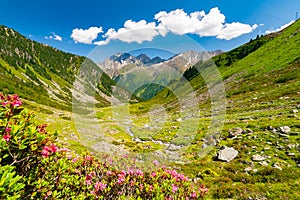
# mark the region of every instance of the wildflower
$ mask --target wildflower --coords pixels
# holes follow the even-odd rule
[[[3,139],[7,142],[10,140],[11,136],[9,133],[4,135],[3,134]]]
[[[108,176],[112,175],[113,174],[112,171],[107,171],[106,174]]]
[[[87,174],[86,176],[86,180],[85,181],[87,185],[91,185],[92,183],[92,179],[93,175],[91,174]]]
[[[178,188],[176,185],[172,184],[172,192],[175,193],[177,192]]]
[[[156,175],[156,172],[152,172],[151,175],[153,177],[157,176]]]
[[[140,184],[139,186],[142,191],[144,187],[143,184]]]
[[[3,107],[7,107],[5,106],[10,102],[6,101],[2,101],[4,102],[1,102],[1,104]]]
[[[5,133],[9,133],[8,134],[11,132],[11,128],[10,127],[6,127],[5,129]]]
[[[122,176],[126,176],[126,172],[123,170],[122,169],[120,173]]]
[[[48,157],[50,155],[49,152],[50,151],[44,150],[43,149],[41,153],[43,158]]]
[[[135,183],[135,181],[131,180],[130,182],[130,186],[133,187]]]
[[[120,186],[125,180],[123,176],[119,176],[117,182]]]
[[[100,182],[96,182],[95,186],[94,187],[96,191],[101,191],[105,189],[107,185],[107,184]]]
[[[160,163],[156,160],[152,162],[154,163],[153,164],[156,166],[160,165],[158,164]]]
[[[153,185],[150,185],[149,187],[149,191],[153,191]]]
[[[208,191],[208,187],[207,189],[203,183],[199,189],[200,195],[202,197],[204,197],[205,193]]]
[[[55,144],[51,143],[49,146],[50,150],[51,153],[55,153],[58,149],[58,148]]]
[[[72,163],[74,163],[78,161],[80,159],[78,158],[74,158],[72,161]]]
[[[142,177],[143,176],[143,172],[141,170],[137,169],[135,172],[135,173],[137,176],[141,176]]]
[[[193,198],[197,198],[197,194],[194,190],[190,195],[190,198],[195,199]]]

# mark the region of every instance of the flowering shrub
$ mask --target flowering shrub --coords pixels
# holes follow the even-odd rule
[[[32,120],[33,114],[28,112],[21,107],[22,103],[17,95],[9,95],[5,96],[0,93],[0,132],[2,136],[0,143],[0,176],[3,180],[3,185],[0,181],[0,198],[43,199],[164,199],[168,200],[175,199],[198,199],[203,198],[208,189],[204,186],[193,182],[185,175],[169,168],[162,166],[156,161],[153,162],[153,171],[148,172],[144,172],[136,166],[135,160],[131,160],[131,166],[121,169],[112,164],[112,162],[128,162],[129,158],[125,157],[118,160],[114,160],[110,158],[99,160],[93,156],[87,155],[72,157],[67,155],[68,149],[60,148],[55,142],[57,134],[51,134],[46,131],[46,124],[36,125]],[[13,185],[7,182],[8,180],[12,181]],[[10,179],[5,179],[9,175]]]

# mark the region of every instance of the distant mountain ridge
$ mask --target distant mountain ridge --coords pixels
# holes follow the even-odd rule
[[[215,50],[217,51],[203,52],[187,51],[176,55],[166,60],[158,56],[151,58],[145,53],[142,53],[137,56],[135,56],[129,53],[123,53],[119,52],[114,54],[100,63],[98,65],[112,78],[116,77],[125,73],[131,70],[136,67],[145,67],[155,65],[167,65],[179,71],[184,72],[188,68],[194,65],[200,60],[204,61],[214,56],[221,54],[223,51],[219,50]]]

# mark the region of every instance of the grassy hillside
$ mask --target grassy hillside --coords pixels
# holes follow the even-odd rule
[[[211,189],[209,196],[213,199],[227,198],[242,199],[299,199],[300,177],[300,156],[299,152],[300,134],[300,118],[298,112],[300,105],[300,65],[299,61],[300,43],[300,20],[280,32],[256,38],[242,46],[213,58],[214,62],[218,68],[224,82],[226,93],[226,115],[224,126],[216,145],[208,155],[203,158],[196,153],[202,150],[204,134],[211,125],[211,101],[204,78],[202,77],[212,65],[211,61],[199,63],[187,71],[185,77],[197,93],[200,111],[198,133],[186,152],[185,156],[193,161],[188,164],[176,165],[193,177],[198,177],[208,184]],[[151,144],[150,134],[154,139],[167,142],[178,136],[178,132],[171,127],[181,126],[176,120],[180,117],[179,113],[181,106],[174,91],[181,91],[181,95],[188,94],[181,88],[188,83],[177,81],[160,92],[151,100],[134,105],[130,107],[131,114],[138,117],[135,122],[141,128],[133,129],[134,133],[139,135],[147,142],[144,147],[139,144],[142,149],[150,145],[153,150],[158,148],[155,144]],[[150,111],[153,105],[162,105],[170,119],[170,123],[164,125],[162,129],[154,134],[149,132],[141,126],[149,121],[145,116],[144,120],[142,116]],[[238,151],[238,156],[230,162],[222,162],[217,159],[218,151],[225,146],[231,147]],[[236,137],[230,137],[230,132],[239,129],[243,131]],[[291,131],[285,133],[280,127],[288,126]],[[261,161],[254,160],[257,155],[262,157]],[[185,131],[192,132],[191,127]],[[120,143],[126,146],[126,142]]]
[[[0,26],[0,90],[9,93],[17,93],[23,98],[58,108],[71,109],[71,105],[72,99],[71,92],[76,75],[82,66],[83,62],[99,70],[96,64],[84,57],[63,52],[52,47],[29,40],[15,31],[4,26]],[[111,87],[114,83],[106,74],[102,73],[98,93],[104,93],[109,95],[111,92]],[[97,97],[103,105],[107,105],[108,101],[99,94]]]

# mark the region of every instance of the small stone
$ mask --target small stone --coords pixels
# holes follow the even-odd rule
[[[243,170],[246,172],[252,171],[252,167],[247,167]]]
[[[176,119],[177,122],[181,122],[182,120],[182,118],[180,118]]]
[[[286,146],[290,149],[292,149],[296,147],[296,145],[294,144],[289,144]]]
[[[173,144],[170,144],[170,146],[168,148],[169,151],[174,151],[182,149],[181,148],[181,146],[177,146]]]
[[[290,156],[295,156],[295,153],[288,152],[287,155]]]
[[[229,147],[231,148],[225,148],[219,151],[218,154],[218,159],[222,161],[230,162],[232,160],[238,155],[238,151],[237,151],[233,148]]]
[[[298,113],[298,111],[299,110],[294,109],[289,112],[293,114]]]
[[[272,166],[276,169],[282,170],[282,169],[278,164],[274,163]]]
[[[265,147],[264,150],[269,150],[271,148],[269,147]]]
[[[290,131],[290,127],[286,126],[282,126],[284,127],[279,127],[279,131],[285,134],[289,133]]]
[[[280,138],[281,137],[288,138],[290,136],[286,134],[280,134],[282,133],[278,134]]]
[[[235,137],[242,134],[243,133],[243,129],[239,128],[241,127],[238,127],[231,129],[227,132],[229,133],[229,137],[232,137],[230,138]]]
[[[259,162],[259,164],[263,166],[268,166],[268,163],[265,161]]]
[[[265,158],[271,159],[273,157],[269,156],[265,156]]]
[[[272,145],[272,142],[267,141],[266,144]]]
[[[262,161],[266,159],[266,158],[260,155],[256,154],[252,156],[252,160],[255,161]]]
[[[300,109],[300,104],[299,104],[295,107],[298,109]]]

